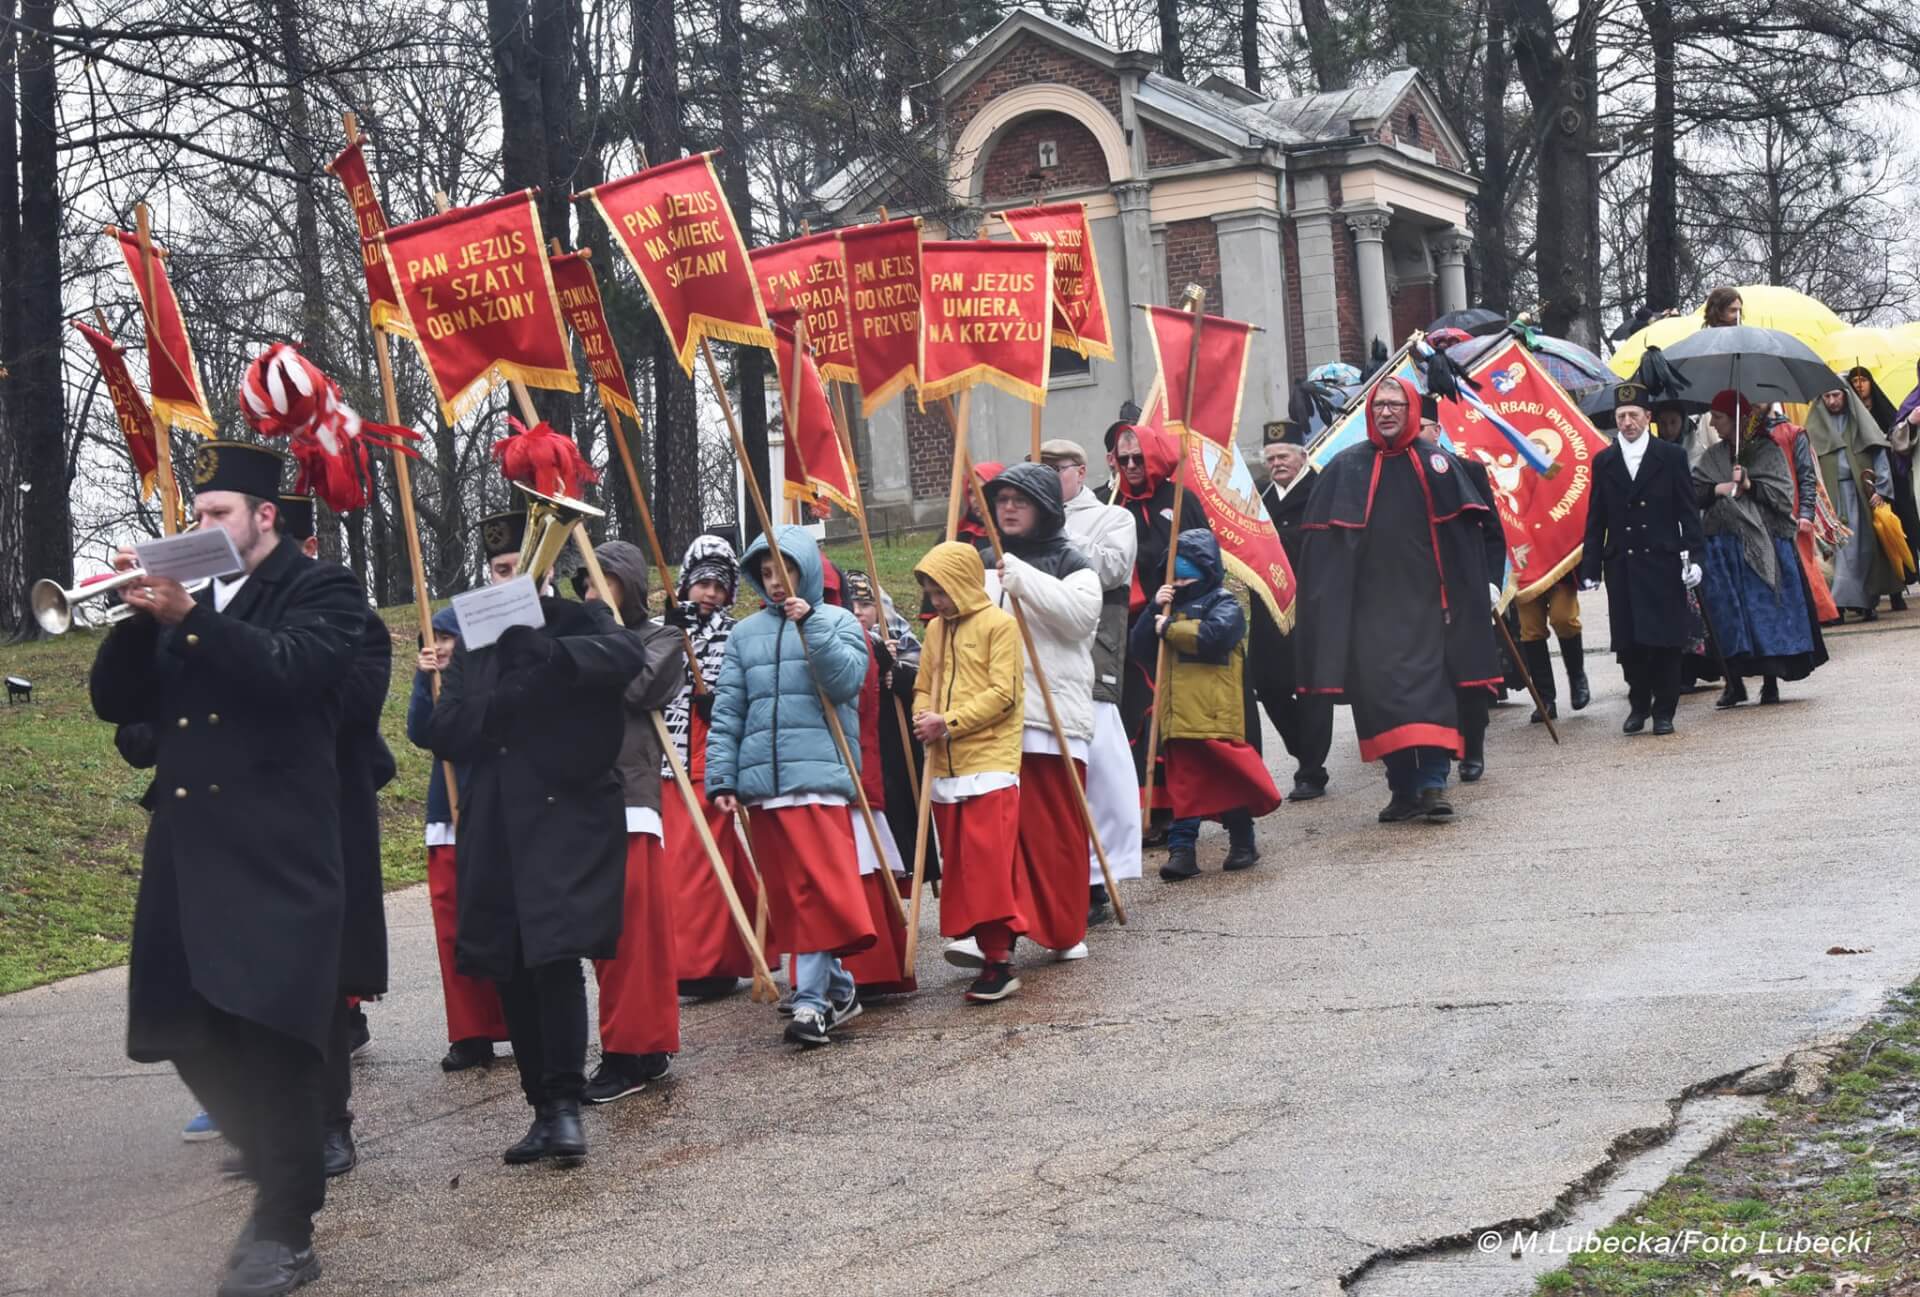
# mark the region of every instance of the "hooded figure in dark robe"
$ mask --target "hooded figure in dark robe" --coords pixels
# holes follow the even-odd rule
[[[1393,797],[1380,817],[1383,821],[1451,818],[1444,791],[1450,758],[1464,753],[1456,689],[1493,687],[1501,678],[1487,629],[1504,555],[1480,521],[1493,507],[1448,450],[1418,440],[1418,394],[1410,382],[1389,375],[1368,399],[1368,439],[1337,454],[1317,476],[1303,525],[1298,656],[1299,689],[1351,705],[1363,760],[1384,760]]]

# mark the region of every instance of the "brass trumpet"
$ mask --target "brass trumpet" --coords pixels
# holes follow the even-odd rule
[[[604,511],[569,497],[546,494],[517,482],[515,487],[527,497],[527,522],[518,567],[519,574],[531,577],[538,589],[564,548],[574,526],[587,519],[604,518]]]
[[[133,568],[105,578],[71,588],[63,588],[53,578],[36,581],[30,593],[30,607],[35,620],[47,634],[63,634],[70,630],[82,605],[118,592],[144,578],[147,574],[143,568]],[[135,615],[139,610],[133,605],[122,602],[100,618],[102,624],[115,625]],[[210,583],[206,579],[184,585],[188,593],[195,593]]]

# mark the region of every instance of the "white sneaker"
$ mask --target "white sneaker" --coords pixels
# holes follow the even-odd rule
[[[1089,951],[1087,944],[1083,941],[1068,949],[1053,952],[1053,958],[1055,962],[1070,962],[1084,959],[1088,957]]]
[[[976,940],[970,936],[947,944],[943,952],[945,960],[953,966],[965,969],[979,969],[984,967],[986,962]]]

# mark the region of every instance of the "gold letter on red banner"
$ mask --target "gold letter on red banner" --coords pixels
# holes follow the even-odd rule
[[[777,345],[774,352],[781,393],[785,447],[784,495],[807,502],[823,496],[850,513],[857,513],[852,483],[820,373],[811,354],[797,358],[794,331],[777,324],[773,327]]]
[[[371,181],[360,141],[354,140],[326,168],[345,185],[358,224],[363,268],[368,291],[371,320],[375,327],[405,336],[410,336],[405,313],[377,237],[389,227]]]
[[[93,348],[140,483],[142,500],[150,496],[155,485],[158,463],[151,415],[128,370],[120,350],[109,336],[75,319],[73,325]]]
[[[1050,367],[1052,308],[1052,249],[1044,244],[973,241],[926,242],[922,246],[921,311],[923,316],[919,394],[922,404],[983,381],[1034,404],[1044,404]]]
[[[863,415],[870,416],[893,395],[919,382],[921,237],[918,217],[839,230],[844,259],[851,337]]]
[[[1084,201],[1076,201],[1006,211],[999,214],[1017,240],[1046,244],[1054,248],[1054,345],[1074,351],[1084,358],[1114,359],[1111,327]]]
[[[839,232],[828,232],[795,239],[751,252],[752,267],[772,324],[792,329],[799,311],[805,311],[805,332],[822,376],[831,381],[857,382],[858,378],[851,339],[844,264]]]
[[[656,166],[595,187],[588,194],[641,278],[684,371],[692,373],[694,355],[703,336],[771,349],[772,339],[742,237],[711,164],[711,155],[705,153]]]
[[[530,387],[577,392],[578,383],[566,342],[532,190],[523,190],[480,205],[458,208],[388,231],[383,235],[387,264],[448,423],[457,423],[504,381],[517,380]]]
[[[594,273],[585,255],[574,253],[549,257],[560,306],[585,351],[601,402],[618,410],[635,423],[640,422],[636,402],[607,321]]]

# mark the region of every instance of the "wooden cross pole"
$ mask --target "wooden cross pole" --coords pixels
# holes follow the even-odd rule
[[[1010,608],[1020,629],[1028,661],[1032,666],[1052,731],[1075,794],[1075,798],[1101,870],[1117,920],[1123,927],[1127,922],[1126,912],[1078,771],[1075,767],[1067,736],[1019,598],[1008,593]],[[964,431],[956,423],[955,432],[956,454],[965,461],[966,478],[997,558],[1004,558],[1005,552],[998,528],[991,515],[982,485],[973,469]]]
[[[1178,464],[1175,474],[1175,489],[1163,585],[1170,585],[1174,582],[1178,542],[1185,495],[1191,416],[1195,400],[1201,333],[1204,323],[1205,289],[1191,283],[1186,290],[1187,306],[1194,318],[1190,341],[1185,409],[1182,413]],[[1155,693],[1151,714],[1145,766],[1146,782],[1142,792],[1143,815],[1151,816],[1162,719],[1161,701],[1170,666],[1170,646],[1162,637],[1158,650],[1154,683]],[[1150,593],[1146,615],[1154,615],[1154,596]]]
[[[735,456],[771,554],[786,576],[790,594],[793,590],[792,574],[776,538],[764,495],[753,472],[735,412],[707,340],[703,337],[700,344],[702,356],[730,435]],[[815,687],[822,711],[850,778],[880,872],[887,875],[880,890],[886,895],[895,914],[904,926],[907,915],[891,876],[879,830],[861,781],[859,767],[853,755],[835,706],[815,679]],[[811,652],[803,633],[799,638],[811,674]]]
[[[751,998],[760,1003],[776,1003],[780,995],[765,959],[762,941],[748,921],[688,775],[659,711],[648,713],[657,738],[673,772],[674,779],[728,907],[729,913],[749,952],[754,968]],[[571,531],[593,588],[618,623],[625,624],[583,524],[575,523]]]
[[[1036,402],[1030,405],[1030,446],[1029,461],[1035,463],[1041,463],[1042,429],[1042,405]]]
[[[181,515],[179,493],[173,467],[170,429],[153,410],[150,397],[149,414],[156,445],[157,475],[162,501],[162,535],[177,534]],[[141,283],[138,287],[149,340],[153,337],[155,318],[147,304],[153,300],[156,282],[155,269],[157,254],[151,239],[150,211],[143,201],[135,206],[136,236],[139,249]]]

